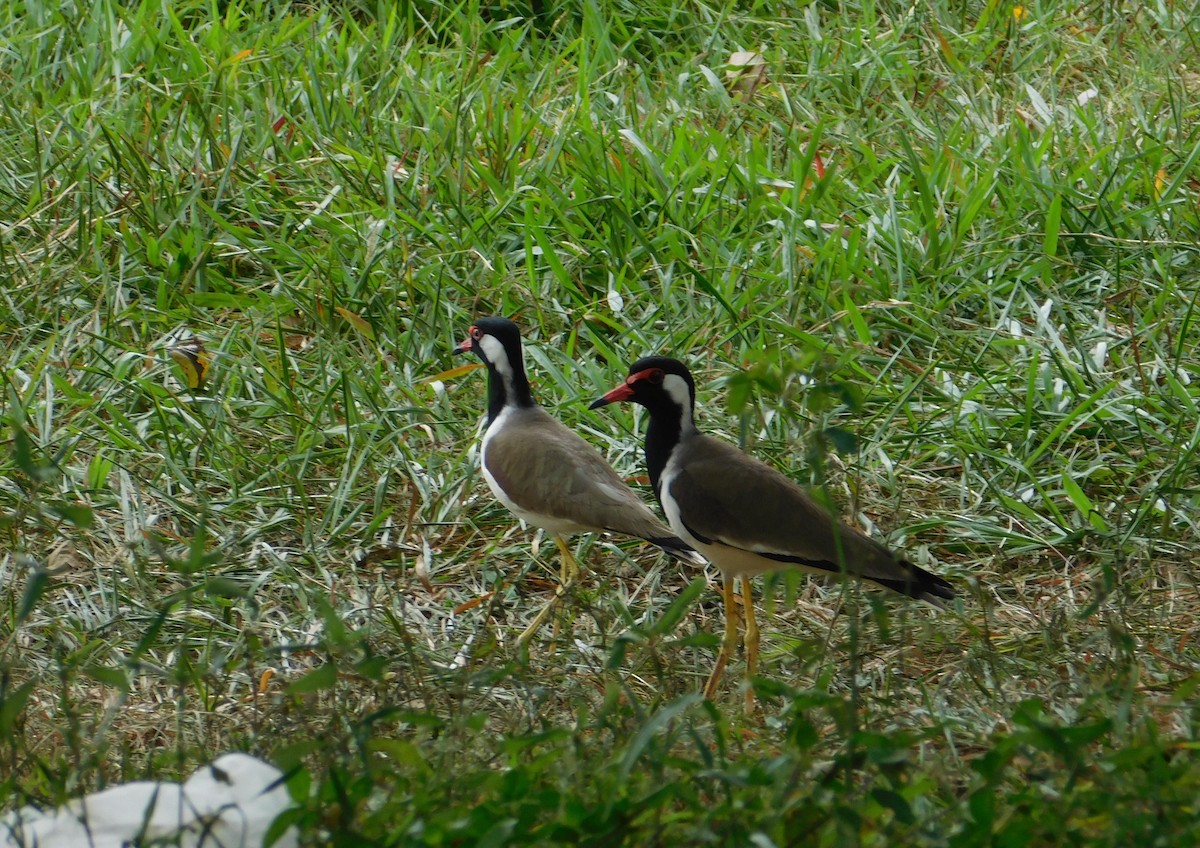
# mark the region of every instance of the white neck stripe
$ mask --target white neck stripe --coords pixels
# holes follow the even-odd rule
[[[502,344],[493,336],[485,334],[478,339],[478,343],[485,358],[502,378],[507,388],[511,388],[514,374],[507,352]]]
[[[663,381],[663,388],[668,397],[673,401],[680,411],[681,431],[687,432],[695,429],[693,418],[692,397],[687,383],[681,376],[674,374],[667,374]]]

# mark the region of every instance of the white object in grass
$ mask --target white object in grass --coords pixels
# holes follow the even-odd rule
[[[262,848],[264,837],[275,818],[292,804],[277,768],[249,755],[229,752],[193,773],[185,783],[144,781],[130,782],[82,797],[50,812],[26,807],[0,819],[0,848],[122,848],[127,845],[168,844],[192,848]],[[296,848],[299,839],[291,827],[274,842],[275,848]]]

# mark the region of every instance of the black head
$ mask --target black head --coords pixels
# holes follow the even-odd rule
[[[502,317],[484,317],[473,322],[469,329],[468,337],[456,347],[459,352],[473,352],[486,364],[492,367],[521,361],[521,342],[519,329],[515,323]]]
[[[653,414],[667,414],[690,419],[695,401],[695,384],[688,368],[678,360],[668,357],[652,356],[640,359],[632,365],[624,382],[593,403],[589,408],[595,408],[619,401],[631,401],[647,408]]]
[[[645,456],[648,470],[655,493],[661,498],[660,488],[663,471],[676,446],[685,438],[696,432],[693,420],[695,385],[688,368],[676,359],[652,355],[633,363],[625,380],[589,407],[595,408],[615,402],[628,400],[646,407],[649,413],[645,442]]]
[[[489,420],[493,420],[505,405],[531,406],[533,401],[524,368],[520,332],[516,324],[507,319],[499,317],[486,317],[475,320],[469,328],[468,337],[456,347],[458,352],[473,352],[487,365],[489,372]]]

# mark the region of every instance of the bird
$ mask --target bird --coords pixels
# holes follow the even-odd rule
[[[546,412],[534,399],[524,366],[520,332],[516,324],[503,317],[478,318],[469,327],[468,337],[458,345],[458,352],[473,352],[488,369],[487,419],[480,450],[481,472],[494,496],[518,518],[549,533],[560,552],[560,582],[555,595],[518,638],[519,645],[527,642],[541,625],[555,601],[565,593],[579,574],[579,567],[564,538],[577,533],[610,531],[639,538],[656,546],[677,559],[702,567],[705,561],[666,526],[591,444]]]
[[[700,432],[695,425],[696,384],[688,368],[677,359],[650,355],[633,363],[624,381],[590,405],[591,410],[622,400],[645,406],[649,414],[644,443],[645,460],[654,491],[672,530],[686,543],[704,556],[721,572],[726,634],[703,693],[712,700],[737,641],[737,615],[733,579],[739,579],[746,620],[746,677],[753,677],[757,669],[759,635],[748,578],[762,573],[794,567],[814,572],[857,578],[940,607],[956,596],[950,582],[909,562],[865,534],[838,519],[783,473],[724,441]],[[746,691],[747,706],[753,703],[753,690]]]

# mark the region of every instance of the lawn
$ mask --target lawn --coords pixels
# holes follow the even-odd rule
[[[228,749],[251,752],[287,769],[305,845],[1173,846],[1200,842],[1197,436],[1200,248],[1200,18],[1193,3],[779,2],[379,3],[9,2],[0,5],[0,360],[4,381],[0,492],[0,810],[47,805],[127,779],[177,778]],[[554,594],[559,563],[551,538],[521,525],[488,491],[476,467],[487,376],[452,354],[474,317],[490,313],[519,322],[537,399],[602,451],[650,501],[640,446],[645,417],[626,405],[587,411],[645,353],[677,355],[697,374],[701,425],[808,484],[843,516],[957,586],[949,610],[788,572],[756,583],[765,644],[753,711],[743,708],[744,664],[736,657],[714,702],[698,695],[721,641],[720,580],[625,538],[573,538],[587,573],[527,650],[515,638]]]

